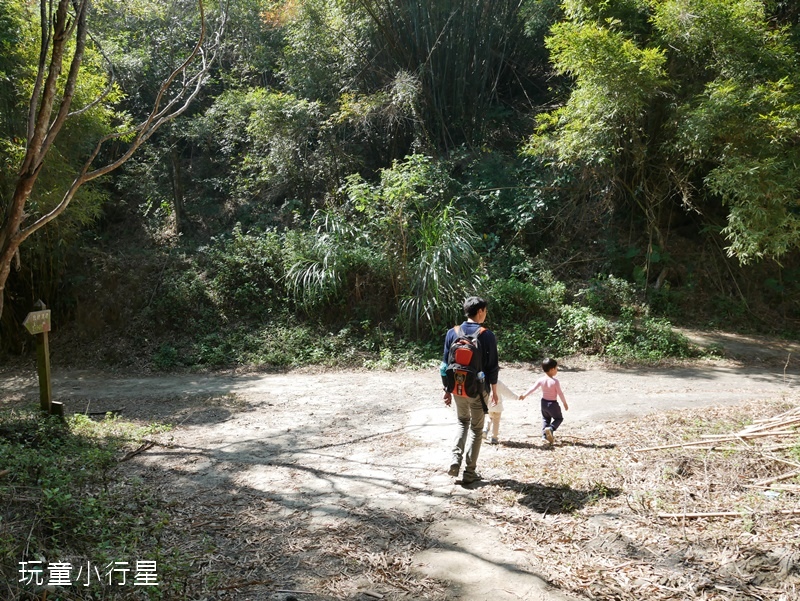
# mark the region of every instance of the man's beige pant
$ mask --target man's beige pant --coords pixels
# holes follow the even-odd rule
[[[476,473],[476,468],[482,442],[482,433],[485,416],[482,402],[480,397],[462,397],[453,395],[458,416],[457,432],[454,442],[452,464],[461,464],[464,458],[464,475],[471,476]]]

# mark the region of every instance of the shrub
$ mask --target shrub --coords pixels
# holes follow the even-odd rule
[[[688,284],[681,288],[672,288],[669,282],[665,282],[661,288],[657,289],[651,289],[648,293],[648,304],[652,314],[667,317],[674,317],[679,318],[683,317],[683,311],[685,307],[686,299],[690,294],[688,291]]]
[[[316,235],[306,234],[292,239],[287,280],[291,291],[308,314],[333,307],[337,313],[354,319],[396,317],[397,325],[413,337],[426,338],[454,317],[452,301],[480,287],[483,270],[475,247],[478,237],[466,212],[455,204],[453,183],[443,164],[423,155],[411,155],[402,162],[394,162],[391,168],[381,170],[379,182],[372,184],[357,175],[350,176],[343,190],[346,198],[340,206],[331,206],[316,213],[310,225],[316,230]]]
[[[606,318],[594,314],[589,307],[566,305],[561,308],[561,314],[556,325],[556,331],[559,337],[562,352],[581,352],[591,354],[600,354],[604,351],[612,332],[612,324]]]
[[[144,318],[152,320],[160,331],[182,334],[188,332],[193,334],[210,335],[220,330],[223,325],[234,319],[241,319],[261,322],[272,317],[285,315],[288,311],[284,279],[283,255],[284,251],[283,237],[277,232],[243,232],[237,223],[230,234],[213,238],[209,244],[198,249],[196,253],[171,259],[160,281],[158,290],[144,312]],[[158,360],[163,369],[175,360],[167,349],[161,349]]]
[[[646,312],[646,308],[637,303],[637,293],[634,284],[613,275],[605,275],[601,274],[591,279],[586,287],[578,291],[576,295],[588,307],[594,312],[605,315],[620,316],[625,309],[634,309],[638,311]]]
[[[164,342],[152,356],[152,361],[156,368],[162,370],[166,371],[181,366],[181,361],[178,350],[173,346]]]
[[[668,357],[689,357],[694,354],[689,340],[682,334],[673,330],[671,325],[667,320],[656,318],[635,319],[632,314],[626,313],[615,327],[613,340],[607,345],[606,351],[608,355],[623,359],[630,359],[650,361],[662,359]]]
[[[212,239],[212,243],[200,249],[198,257],[200,265],[207,274],[209,291],[218,305],[228,307],[245,316],[262,316],[282,310],[286,295],[283,283],[284,274],[282,237],[277,232],[242,232],[241,225],[236,223],[230,235]]]
[[[498,339],[499,352],[503,360],[532,361],[540,360],[544,356],[550,353],[553,342],[552,330],[546,321],[540,320],[531,320],[526,323],[514,325],[503,330]]]
[[[308,316],[325,315],[328,323],[340,323],[342,318],[375,319],[396,311],[395,300],[392,296],[391,265],[374,241],[378,236],[370,237],[362,224],[354,223],[355,217],[343,211],[332,210],[327,212],[318,212],[311,221],[318,231],[314,233],[294,232],[286,241],[286,260],[288,267],[286,283],[299,311]]]
[[[494,281],[487,294],[489,298],[491,308],[490,313],[492,322],[500,326],[510,327],[515,325],[524,324],[534,318],[545,321],[554,322],[560,308],[564,301],[566,294],[566,287],[563,282],[556,281],[550,272],[543,272],[538,275],[538,283],[528,282],[513,278],[498,280]]]

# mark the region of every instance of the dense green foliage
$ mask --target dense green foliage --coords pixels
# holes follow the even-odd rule
[[[548,43],[556,69],[576,79],[564,107],[539,116],[540,126],[530,151],[554,155],[562,163],[583,168],[596,193],[605,193],[616,206],[630,206],[639,213],[647,228],[649,250],[662,253],[669,246],[668,233],[673,226],[672,216],[687,208],[704,215],[713,212],[720,201],[727,207],[725,234],[729,254],[746,263],[765,257],[781,258],[800,243],[796,199],[800,184],[797,156],[798,93],[793,84],[800,74],[796,51],[786,30],[774,28],[762,3],[746,0],[645,0],[614,3],[574,1],[565,3],[567,19],[554,26]]]
[[[246,364],[289,366],[313,363],[374,365],[435,360],[443,330],[459,318],[463,296],[473,291],[490,298],[490,325],[497,331],[505,360],[580,352],[641,359],[688,355],[689,344],[671,331],[670,322],[761,329],[792,335],[799,316],[798,246],[800,23],[792,3],[754,0],[529,0],[520,1],[245,0],[230,8],[221,54],[202,97],[180,118],[158,132],[122,170],[90,189],[23,249],[20,270],[12,273],[0,328],[2,352],[20,352],[32,345],[18,324],[37,298],[45,299],[72,345],[105,339],[103,361],[160,368]],[[109,127],[116,117],[139,119],[196,29],[196,14],[185,1],[158,5],[145,0],[129,3],[96,2],[91,18],[93,43],[81,89],[83,104],[103,87],[104,56],[113,65],[118,84],[102,109],[72,121],[31,206],[38,211],[59,194],[86,151],[79,142]],[[16,166],[37,49],[28,3],[0,0],[0,79],[14,84],[0,88],[0,190],[4,204]],[[209,19],[219,19],[221,5],[210,4]]]

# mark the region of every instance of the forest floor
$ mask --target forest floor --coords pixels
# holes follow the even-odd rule
[[[498,445],[483,444],[478,467],[484,480],[467,486],[447,474],[456,414],[442,403],[438,371],[301,370],[285,373],[238,373],[142,375],[53,369],[53,395],[71,412],[117,412],[124,420],[173,424],[171,431],[151,437],[152,444],[119,465],[123,477],[136,480],[161,497],[169,519],[162,542],[193,559],[192,578],[182,584],[190,598],[307,601],[390,599],[478,600],[634,599],[787,600],[800,598],[800,492],[792,477],[763,483],[798,469],[796,424],[778,428],[793,434],[726,440],[721,435],[740,432],[747,424],[794,410],[800,397],[800,352],[785,342],[695,334],[696,343],[731,348],[726,359],[691,361],[644,367],[611,365],[582,358],[564,359],[559,376],[570,406],[552,448],[541,441],[537,398],[505,403]],[[39,398],[35,374],[0,370],[2,406],[29,404]],[[500,377],[513,391],[522,392],[539,376],[533,365],[505,365]],[[693,445],[713,434],[722,442]]]

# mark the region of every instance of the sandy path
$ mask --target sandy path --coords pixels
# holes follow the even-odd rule
[[[493,533],[448,518],[451,502],[475,494],[446,475],[454,413],[443,405],[436,370],[389,372],[363,371],[275,374],[114,377],[92,372],[55,372],[53,384],[54,397],[64,402],[68,411],[121,411],[125,419],[157,420],[177,424],[164,443],[136,458],[176,494],[226,498],[257,497],[271,501],[277,513],[308,516],[308,529],[323,529],[362,511],[377,519],[399,514],[436,519],[427,534],[436,542],[414,559],[418,573],[447,581],[450,597],[473,601],[481,599],[566,599],[548,588],[530,569],[524,556],[500,545]],[[705,362],[674,368],[607,368],[566,360],[559,376],[570,406],[563,429],[614,429],[630,416],[671,409],[701,411],[704,406],[738,403],[747,399],[796,397],[800,386],[800,370],[794,367],[738,366],[728,362]],[[538,400],[506,403],[501,430],[502,440],[538,445]],[[37,399],[38,390],[33,376],[4,376],[3,396],[8,403]],[[523,391],[539,374],[528,367],[504,368],[501,377],[512,390]],[[247,599],[284,599],[265,591],[253,591]],[[482,453],[503,453],[503,446],[486,446]],[[514,474],[484,473],[485,478],[509,478]],[[352,582],[353,595],[365,584]],[[297,573],[287,585],[298,586]]]

